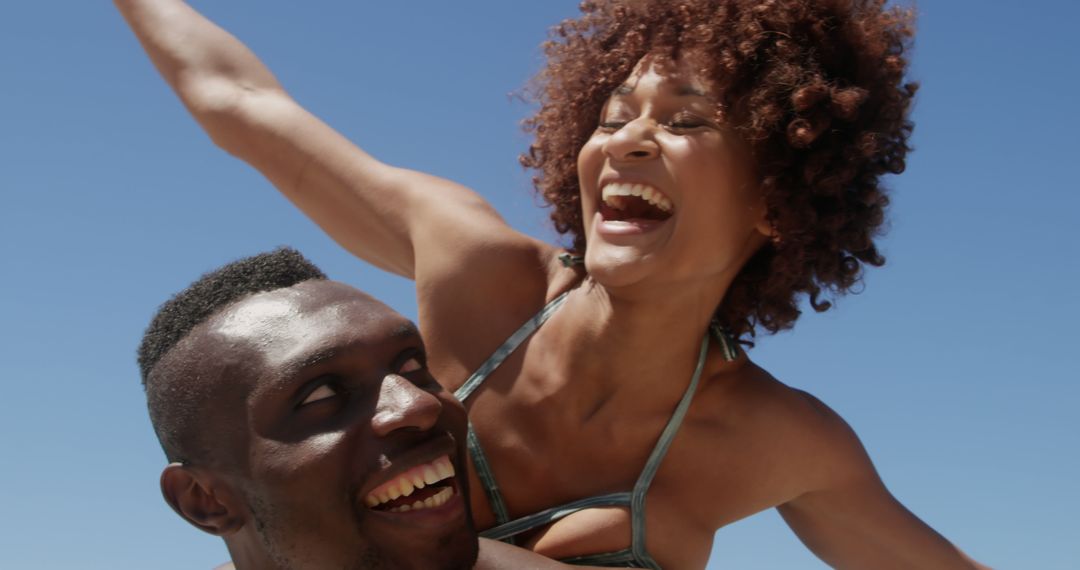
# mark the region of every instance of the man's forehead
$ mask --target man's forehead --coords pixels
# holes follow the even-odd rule
[[[237,302],[211,319],[207,332],[226,341],[254,340],[260,343],[270,342],[275,337],[308,337],[339,324],[361,328],[387,318],[398,317],[396,313],[378,301],[347,285],[326,281],[301,283],[295,286],[257,294]]]
[[[302,283],[296,286],[253,295],[231,305],[196,327],[164,356],[153,372],[184,379],[183,390],[197,390],[218,395],[216,406],[233,410],[252,394],[252,390],[276,389],[278,382],[299,368],[352,351],[373,348],[419,336],[414,324],[388,307],[348,285],[326,281]],[[222,392],[228,386],[231,392]]]
[[[230,347],[235,356],[245,353],[276,369],[289,363],[309,360],[312,353],[333,352],[339,346],[376,344],[402,335],[402,329],[408,329],[415,335],[415,327],[405,318],[380,302],[347,285],[326,281],[304,283],[293,287],[257,294],[238,302],[213,318],[206,329],[205,340]]]

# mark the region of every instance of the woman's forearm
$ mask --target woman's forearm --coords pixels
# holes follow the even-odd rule
[[[206,116],[230,107],[244,91],[261,90],[281,90],[281,86],[267,67],[243,43],[180,0],[113,0],[123,15],[161,75],[200,122]]]
[[[239,40],[180,0],[113,0],[160,73],[218,147],[253,166],[342,245],[372,263],[402,275],[411,276],[413,255],[401,213],[386,205],[408,204],[407,194],[381,184],[389,170],[304,109],[288,96],[267,67]]]
[[[256,168],[276,187],[346,249],[381,268],[412,279],[416,275],[416,248],[426,253],[425,259],[444,260],[453,256],[465,233],[488,241],[493,232],[506,231],[504,222],[472,191],[436,177],[388,166],[373,158],[290,98],[267,67],[239,40],[180,0],[113,0],[157,68],[194,117],[220,148]]]

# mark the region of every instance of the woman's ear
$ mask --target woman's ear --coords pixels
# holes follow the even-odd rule
[[[755,213],[757,220],[754,229],[774,245],[779,245],[781,241],[781,236],[775,225],[774,221],[769,219],[767,206],[764,197],[761,197],[755,209]]]
[[[775,243],[779,243],[779,234],[771,222],[763,218],[757,224],[755,228],[758,232],[771,241]]]
[[[226,536],[234,533],[246,524],[246,508],[237,498],[230,485],[220,476],[207,469],[188,466],[178,463],[172,463],[163,470],[160,481],[162,493],[166,501],[174,511],[191,524],[207,533],[219,536]]]

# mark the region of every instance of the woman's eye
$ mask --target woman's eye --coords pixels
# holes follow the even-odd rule
[[[399,371],[400,374],[405,374],[417,371],[423,368],[422,364],[417,358],[413,357],[404,362]]]
[[[310,393],[301,403],[300,406],[307,405],[322,400],[336,396],[339,392],[328,385],[323,384]]]
[[[691,129],[703,126],[706,124],[704,121],[695,117],[681,116],[672,120],[669,124],[672,128],[679,129]]]
[[[601,130],[610,131],[616,131],[622,128],[625,124],[625,122],[613,121],[601,121],[598,126]]]

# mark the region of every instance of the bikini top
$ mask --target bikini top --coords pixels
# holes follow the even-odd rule
[[[506,505],[475,432],[470,421],[467,436],[467,446],[476,470],[496,519],[495,526],[479,534],[483,537],[513,543],[516,535],[544,526],[585,509],[604,507],[628,507],[631,515],[631,546],[620,551],[580,556],[561,560],[565,563],[577,565],[661,569],[646,549],[645,502],[648,489],[687,412],[700,380],[709,344],[709,333],[702,340],[696,367],[688,386],[661,434],[632,490],[584,498],[511,520]],[[509,337],[466,381],[454,394],[463,403],[500,364],[540,327],[566,300],[569,290],[553,300]],[[710,327],[711,334],[719,342],[725,361],[731,361],[738,357],[739,351],[736,343],[716,325]]]

